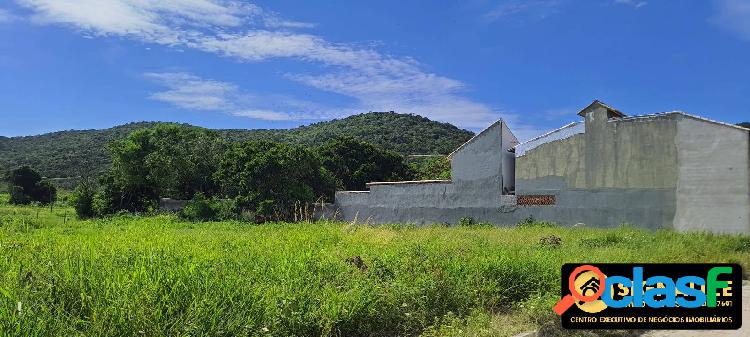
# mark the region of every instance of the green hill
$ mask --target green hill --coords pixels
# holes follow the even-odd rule
[[[420,116],[387,112],[371,112],[334,120],[316,123],[291,129],[269,129],[255,130],[231,129],[215,130],[224,138],[231,141],[263,139],[313,146],[321,144],[334,137],[345,135],[354,137],[403,154],[447,154],[473,136],[473,132],[460,129],[450,124],[436,122]],[[104,146],[108,141],[121,138],[137,129],[151,127],[160,122],[137,122],[100,130],[79,130],[61,131],[35,136],[13,137],[0,137],[0,172],[22,165],[29,165],[48,177],[71,177],[101,173],[109,164],[109,159]]]

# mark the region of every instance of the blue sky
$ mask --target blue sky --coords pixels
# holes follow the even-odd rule
[[[730,123],[750,120],[750,0],[685,1],[633,0],[380,1],[374,2],[349,1],[121,0],[3,0],[0,4],[0,135],[15,136],[70,129],[104,128],[131,121],[177,121],[214,128],[285,128],[370,111],[393,111],[418,114],[475,131],[499,118],[505,119],[522,140],[577,119],[575,112],[597,98],[631,115],[678,110]]]

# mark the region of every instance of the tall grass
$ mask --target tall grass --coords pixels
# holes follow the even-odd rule
[[[38,221],[32,226],[19,226],[19,217],[0,214],[0,332],[11,335],[160,336],[164,335],[259,336],[380,336],[430,334],[445,330],[444,324],[466,317],[479,317],[522,310],[546,315],[559,291],[560,265],[567,262],[737,262],[750,267],[749,237],[702,234],[680,234],[668,231],[650,232],[628,227],[610,230],[543,227],[499,228],[480,226],[446,227],[379,226],[348,226],[337,223],[276,223],[253,225],[238,222],[188,223],[171,216],[136,217],[127,215],[98,221]],[[562,239],[559,245],[540,244],[540,239],[553,235]]]

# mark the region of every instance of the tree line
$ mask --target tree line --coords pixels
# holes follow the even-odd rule
[[[315,147],[342,136],[350,136],[403,155],[420,154],[447,154],[473,136],[473,132],[460,129],[450,124],[436,122],[420,116],[385,112],[372,112],[347,117],[342,119],[326,121],[290,129],[231,129],[215,130],[221,138],[231,142],[254,140],[266,140]],[[58,178],[77,177],[83,175],[100,175],[111,165],[111,160],[105,148],[109,141],[122,139],[135,130],[150,128],[166,122],[140,122],[126,124],[107,129],[97,130],[62,131],[34,136],[8,138],[0,136],[0,168],[14,168],[27,165],[38,171],[42,176]],[[70,189],[72,186],[57,186]]]
[[[255,221],[276,220],[291,220],[297,206],[321,201],[332,202],[335,190],[365,190],[367,182],[420,179],[436,170],[444,169],[444,162],[437,169],[428,163],[407,164],[402,155],[350,137],[338,137],[316,147],[261,140],[229,142],[214,131],[176,124],[161,124],[151,128],[137,130],[122,139],[111,141],[106,146],[112,165],[98,177],[84,177],[70,197],[79,217],[84,218],[109,216],[121,212],[147,213],[158,210],[160,198],[191,200],[181,212],[184,217],[199,220],[246,219]],[[27,167],[11,171],[9,182],[11,190],[35,191],[32,186],[46,187],[51,185]],[[444,176],[445,172],[433,173]],[[35,195],[43,192],[29,192]]]

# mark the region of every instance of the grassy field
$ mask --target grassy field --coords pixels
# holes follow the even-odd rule
[[[556,319],[551,310],[559,291],[560,264],[569,262],[737,262],[750,268],[750,238],[746,236],[722,236],[707,234],[680,234],[669,231],[650,232],[628,227],[610,230],[535,226],[500,228],[483,226],[453,227],[366,226],[337,223],[281,223],[258,225],[235,222],[209,223],[188,223],[171,216],[121,216],[105,220],[71,221],[72,210],[64,208],[15,207],[4,204],[0,201],[0,330],[2,335],[170,336],[193,335],[228,336],[381,336],[404,335],[445,336],[501,336],[538,328],[554,331]],[[562,238],[560,244],[541,239],[552,235]]]

